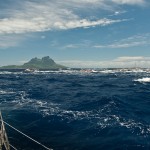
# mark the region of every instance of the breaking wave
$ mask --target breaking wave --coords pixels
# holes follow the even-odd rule
[[[143,78],[133,80],[136,81],[143,83],[146,82],[150,82],[150,77],[145,77]]]

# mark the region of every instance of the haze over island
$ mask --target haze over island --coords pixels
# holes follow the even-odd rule
[[[67,0],[63,1],[57,0],[42,0],[44,1],[36,0],[2,0],[0,3],[0,66],[15,65],[22,65],[29,60],[36,57],[41,58],[45,56],[50,56],[58,64],[70,67],[103,68],[109,68],[114,67],[118,68],[137,67],[150,67],[150,21],[149,17],[150,11],[150,0],[106,0],[108,1],[100,0]]]

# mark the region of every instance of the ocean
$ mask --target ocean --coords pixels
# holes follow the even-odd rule
[[[93,72],[86,72],[78,70],[58,71],[39,71],[31,73],[1,71],[0,74],[0,108],[2,111],[4,121],[5,121],[43,144],[55,150],[150,150],[150,70],[122,70],[114,69],[112,70],[101,70]],[[11,144],[20,150],[41,150],[44,148],[34,143],[22,135],[21,135],[6,125],[6,130]]]

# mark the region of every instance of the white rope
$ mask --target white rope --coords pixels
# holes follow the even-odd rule
[[[15,150],[16,150],[18,149],[13,146],[14,145],[9,144],[10,146],[11,147]]]
[[[47,147],[39,142],[35,140],[29,136],[22,132],[17,129],[9,124],[7,122],[3,121],[4,123],[19,133],[23,135],[34,142],[40,145],[44,148],[48,150],[54,150]]]

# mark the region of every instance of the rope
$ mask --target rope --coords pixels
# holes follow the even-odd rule
[[[44,148],[48,150],[54,150],[47,147],[41,143],[35,140],[29,136],[22,132],[17,129],[9,124],[7,122],[3,121],[4,123],[19,133],[23,135],[34,142],[40,145]]]
[[[14,145],[9,144],[10,146],[11,147],[15,150],[16,150],[18,149],[13,146]]]

